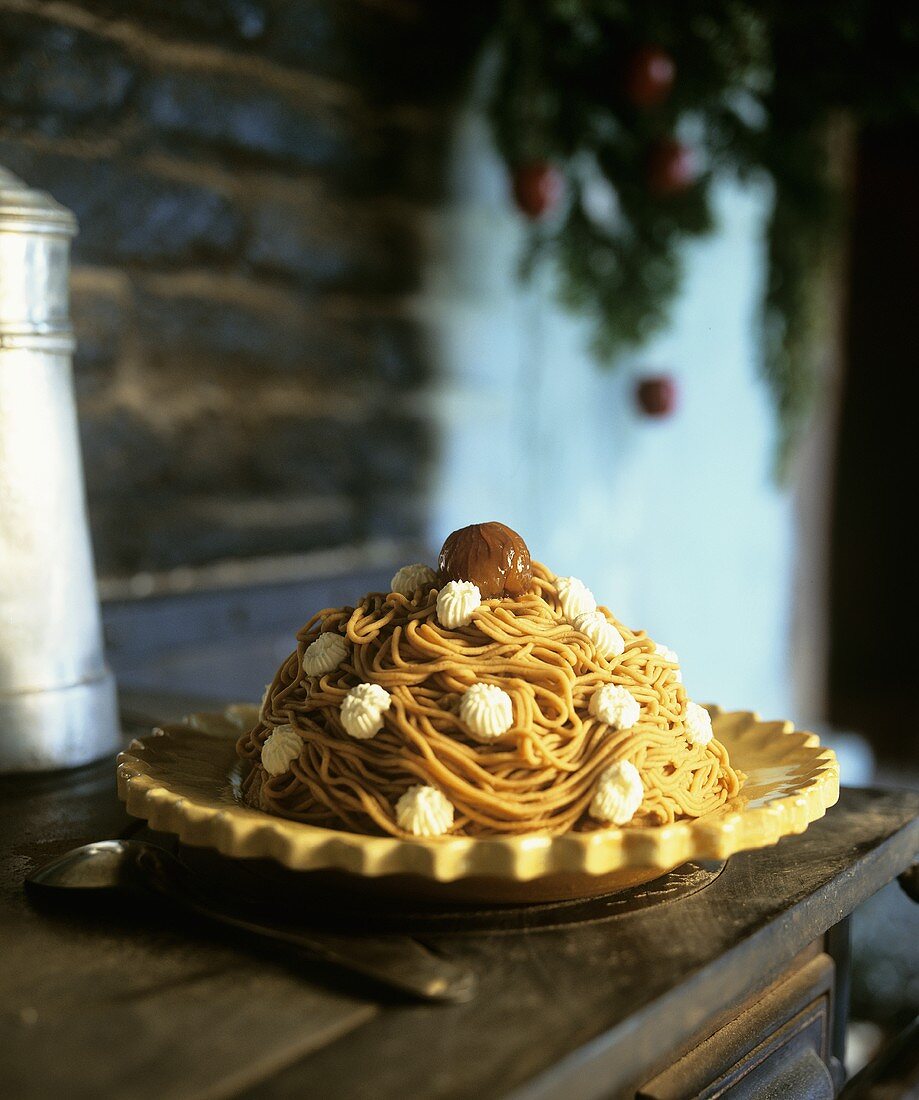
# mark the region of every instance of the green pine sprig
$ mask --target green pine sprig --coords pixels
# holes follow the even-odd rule
[[[873,121],[919,114],[919,10],[858,0],[755,3],[732,0],[656,0],[652,3],[617,0],[502,0],[498,18],[499,64],[492,91],[490,113],[496,142],[511,171],[525,163],[546,159],[565,171],[569,193],[564,211],[547,225],[535,225],[524,273],[539,259],[551,259],[558,271],[561,303],[593,320],[593,352],[608,364],[664,326],[682,281],[681,258],[685,242],[712,231],[711,184],[719,174],[771,180],[775,198],[767,234],[767,275],[762,306],[761,372],[778,413],[778,467],[786,471],[817,391],[816,352],[828,319],[821,315],[820,282],[842,212],[839,174],[827,152],[827,135],[838,112]],[[686,191],[661,197],[648,184],[648,157],[656,142],[683,134],[703,160],[704,170]],[[646,109],[629,102],[624,77],[635,51],[650,44],[666,51],[676,63],[676,80],[668,98]],[[600,185],[615,199],[609,219],[597,219],[588,192]],[[896,68],[885,82],[877,75],[892,58]]]

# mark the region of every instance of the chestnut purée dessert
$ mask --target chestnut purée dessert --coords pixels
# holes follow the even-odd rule
[[[502,523],[489,521],[455,530],[443,543],[437,571],[419,561],[399,568],[387,591],[369,593],[357,605],[320,610],[297,634],[297,645],[267,690],[257,724],[241,738],[237,751],[252,765],[243,787],[247,803],[264,811],[321,826],[409,838],[512,835],[655,826],[710,813],[735,796],[742,781],[714,734],[710,714],[687,696],[675,653],[617,620],[577,577],[558,575],[532,559],[523,537]]]

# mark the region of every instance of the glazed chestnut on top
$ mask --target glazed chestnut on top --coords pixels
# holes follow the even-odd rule
[[[470,581],[476,585],[483,599],[520,596],[529,591],[532,585],[532,570],[530,554],[525,542],[519,534],[503,524],[494,521],[465,527],[451,533],[444,543],[439,556],[439,581],[441,585],[451,581]]]

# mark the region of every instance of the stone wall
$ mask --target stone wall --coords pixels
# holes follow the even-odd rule
[[[441,166],[453,101],[474,51],[482,17],[410,0],[116,0],[101,3],[0,0],[0,163],[73,209],[82,227],[73,252],[72,310],[79,343],[75,369],[92,527],[99,570],[106,577],[213,562],[416,539],[424,529],[424,488],[434,442],[423,399],[433,372],[415,307],[428,223],[441,189]]]

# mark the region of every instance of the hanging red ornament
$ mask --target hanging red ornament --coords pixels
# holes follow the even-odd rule
[[[672,138],[667,138],[655,143],[652,147],[648,158],[647,175],[649,189],[655,196],[664,197],[680,193],[692,186],[697,176],[696,158],[693,149]]]
[[[564,194],[565,184],[564,177],[557,167],[549,162],[540,160],[521,164],[514,170],[512,182],[514,198],[519,209],[530,218],[536,220],[542,218],[556,209],[561,201]]]
[[[628,63],[625,76],[625,91],[630,103],[639,108],[651,108],[664,102],[668,97],[672,89],[676,74],[676,66],[672,57],[664,50],[655,46],[646,46],[635,52]]]
[[[670,374],[648,375],[639,380],[635,392],[636,400],[641,412],[650,417],[661,418],[669,416],[675,411],[678,403],[678,391],[676,380]]]

